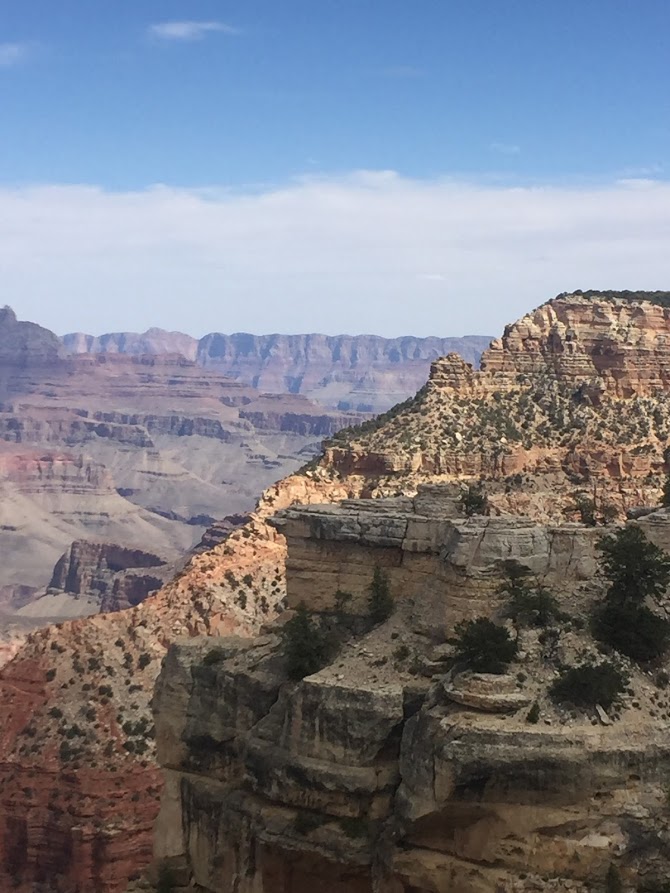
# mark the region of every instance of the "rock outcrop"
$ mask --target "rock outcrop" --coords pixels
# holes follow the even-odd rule
[[[504,336],[483,353],[479,372],[454,354],[433,362],[428,383],[415,398],[355,430],[341,432],[329,443],[317,474],[362,478],[379,493],[410,492],[424,480],[484,480],[494,506],[499,510],[556,520],[563,518],[580,492],[594,501],[601,515],[624,517],[630,508],[656,502],[667,467],[666,450],[670,427],[670,308],[650,301],[632,301],[619,297],[585,297],[581,295],[561,295],[506,328]]]
[[[346,586],[352,596],[345,610],[362,614],[374,566],[385,568],[395,600],[395,613],[387,622],[360,636],[349,637],[327,667],[297,683],[288,680],[280,629],[271,627],[258,639],[195,640],[170,647],[154,696],[158,756],[167,776],[156,832],[157,854],[205,893],[305,893],[316,888],[324,893],[482,893],[602,890],[611,864],[623,878],[664,877],[670,865],[670,830],[666,785],[670,762],[668,696],[644,673],[631,668],[630,690],[620,713],[563,711],[547,697],[558,665],[537,629],[521,629],[519,662],[506,677],[459,673],[448,660],[448,639],[457,620],[477,615],[500,616],[504,604],[496,592],[502,560],[519,559],[560,596],[562,610],[582,615],[600,587],[594,580],[596,530],[570,525],[551,527],[519,518],[454,518],[453,494],[431,488],[411,500],[354,501],[282,512],[275,522],[288,541],[287,581],[289,606],[303,602],[323,617],[337,617],[335,593]],[[561,660],[595,651],[587,633],[572,624],[559,635]],[[659,541],[670,546],[670,516],[662,512],[649,523]],[[527,722],[528,705],[538,702],[540,724]]]
[[[174,559],[186,552],[215,517],[252,509],[260,491],[296,469],[314,454],[322,438],[365,417],[357,413],[327,410],[301,395],[267,395],[174,353],[85,353],[67,357],[56,335],[34,324],[19,322],[8,307],[0,313],[0,489],[1,501],[0,548],[4,556],[0,585],[45,587],[54,563],[74,540],[94,538],[159,551]],[[180,340],[161,339],[155,332],[138,346],[159,350],[180,345]]]
[[[238,890],[304,890],[327,879],[334,891],[368,891],[378,873],[406,891],[474,890],[552,889],[579,890],[615,859],[624,872],[637,870],[635,847],[642,847],[651,872],[665,868],[665,798],[660,777],[664,760],[668,695],[635,670],[621,719],[562,715],[545,698],[554,670],[539,636],[528,635],[514,686],[541,705],[540,722],[531,728],[522,714],[473,711],[472,703],[499,705],[512,694],[509,683],[446,677],[448,623],[474,610],[494,609],[497,559],[517,554],[556,584],[564,611],[581,616],[597,589],[589,544],[599,531],[564,523],[563,510],[578,489],[597,496],[599,513],[606,497],[617,508],[658,504],[666,397],[608,395],[607,380],[558,382],[550,371],[512,385],[508,371],[478,373],[452,358],[435,364],[431,383],[408,405],[331,443],[322,460],[267,490],[256,512],[237,529],[218,531],[173,581],[133,609],[34,633],[0,675],[0,706],[5,720],[0,741],[0,841],[21,842],[0,853],[3,865],[13,864],[20,893],[33,893],[56,827],[70,856],[50,872],[54,889],[116,893],[148,860],[159,786],[148,704],[161,659],[172,642],[184,642],[168,658],[158,698],[161,754],[169,767],[159,855],[188,855],[207,891],[233,873]],[[285,607],[286,539],[267,519],[292,505],[361,500],[339,510],[315,509],[282,517],[283,528],[293,539],[288,589],[329,611],[338,587],[349,587],[354,622],[358,624],[374,562],[387,569],[399,604],[391,623],[345,646],[340,661],[298,685],[286,685],[279,638],[273,630],[259,643],[220,640],[255,635]],[[483,473],[492,508],[490,520],[463,521],[455,504],[459,485]],[[562,304],[579,306],[584,330],[590,314],[610,311],[617,301],[563,297]],[[653,513],[639,519],[650,537],[668,548],[667,517]],[[560,641],[568,656],[593,647],[577,625]],[[93,799],[65,801],[63,772]],[[573,769],[583,772],[577,792],[568,778],[562,795],[557,780]],[[81,737],[70,730],[92,707],[96,714]],[[455,487],[444,501],[442,492],[418,487],[439,481]],[[191,830],[186,845],[179,834],[181,809]],[[524,763],[546,744],[547,763]],[[91,844],[83,856],[73,842],[81,832]],[[133,789],[132,812],[116,790]],[[26,802],[31,775],[44,781]],[[518,446],[521,469],[507,472]],[[386,496],[395,502],[379,509],[373,498]]]
[[[352,336],[300,335],[262,335],[213,333],[197,341],[181,334],[152,329],[141,335],[126,332],[95,337],[79,333],[66,335],[62,339],[65,350],[71,353],[115,354],[180,353],[204,366],[265,392],[302,394],[332,409],[356,410],[368,413],[383,411],[414,393],[425,381],[431,361],[450,352],[456,352],[476,366],[490,339],[483,336],[467,336],[463,338],[425,338],[405,337],[390,339],[367,335]]]

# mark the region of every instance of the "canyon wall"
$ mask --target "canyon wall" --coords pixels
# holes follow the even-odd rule
[[[280,627],[269,626],[259,639],[196,640],[171,646],[153,697],[158,757],[167,777],[156,829],[156,854],[207,893],[352,893],[509,893],[603,889],[611,865],[624,880],[664,876],[670,865],[670,836],[666,784],[670,762],[668,697],[643,671],[631,669],[630,687],[620,711],[581,712],[558,707],[547,695],[558,665],[595,648],[581,627],[569,625],[560,634],[558,661],[538,629],[521,629],[519,661],[502,677],[453,672],[449,639],[458,620],[481,615],[499,618],[504,604],[497,593],[503,560],[518,559],[557,593],[563,610],[582,617],[600,590],[595,574],[597,530],[574,525],[548,526],[520,518],[455,518],[452,494],[432,487],[411,500],[347,501],[338,505],[288,509],[275,520],[288,542],[287,579],[289,605],[301,603],[333,622],[336,588],[347,586],[353,597],[344,610],[364,614],[374,566],[386,570],[396,606],[392,617],[379,627],[348,637],[325,668],[299,682],[288,680]],[[670,516],[662,512],[645,520],[644,528],[666,547],[670,546]],[[540,723],[533,725],[526,718],[531,702],[540,705]]]
[[[236,380],[268,393],[302,394],[330,408],[361,411],[369,413],[383,411],[414,393],[425,381],[431,361],[450,352],[456,352],[475,365],[491,338],[484,336],[468,336],[461,338],[416,337],[384,338],[372,335],[332,336],[317,334],[293,335],[210,334],[197,341],[180,334],[153,329],[141,335],[120,333],[95,337],[78,333],[65,335],[62,340],[65,350],[71,353],[130,354],[176,352]]]

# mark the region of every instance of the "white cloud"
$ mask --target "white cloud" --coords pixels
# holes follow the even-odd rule
[[[195,41],[203,38],[210,33],[221,33],[229,35],[236,35],[240,33],[239,29],[219,21],[170,21],[151,25],[148,30],[150,36],[161,40],[184,41]]]
[[[12,67],[22,62],[26,58],[28,51],[28,45],[23,43],[0,43],[0,67]]]
[[[489,146],[490,150],[504,155],[518,155],[521,151],[521,147],[516,144],[494,141]]]
[[[579,288],[670,288],[670,183],[653,182],[640,189],[617,183],[589,187],[480,185],[444,179],[413,180],[389,171],[361,171],[338,177],[313,175],[283,186],[238,193],[222,187],[206,190],[156,186],[142,191],[108,192],[94,186],[39,186],[0,190],[0,304],[12,304],[20,315],[61,332],[77,329],[97,332],[160,326],[199,335],[212,330],[366,332],[385,334],[497,334],[506,323],[559,292]]]

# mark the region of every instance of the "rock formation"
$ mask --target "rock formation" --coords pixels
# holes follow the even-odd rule
[[[45,588],[55,561],[75,539],[95,538],[164,553],[173,559],[183,555],[215,517],[251,509],[259,493],[278,478],[298,468],[317,449],[321,439],[363,417],[354,413],[329,411],[300,395],[266,395],[173,353],[159,356],[105,354],[65,356],[57,336],[34,324],[19,322],[8,307],[0,313],[0,545],[3,555],[0,586]],[[145,339],[142,346],[159,348],[164,344]]]
[[[549,700],[548,689],[558,665],[595,648],[586,631],[571,623],[561,632],[557,659],[538,629],[521,629],[519,659],[508,675],[452,674],[448,638],[458,620],[483,615],[501,616],[503,603],[496,591],[502,560],[518,560],[560,595],[562,610],[581,617],[600,587],[594,579],[596,530],[575,525],[549,526],[520,517],[458,519],[453,490],[430,487],[411,499],[360,501],[284,511],[273,522],[288,541],[287,580],[289,608],[301,604],[338,624],[337,591],[351,593],[345,611],[364,616],[373,566],[386,569],[396,608],[390,620],[363,635],[350,636],[326,668],[296,683],[288,680],[280,628],[269,627],[260,639],[198,639],[171,647],[158,682],[154,702],[158,755],[167,779],[156,829],[157,855],[202,893],[351,893],[478,893],[602,890],[611,864],[623,878],[664,877],[670,866],[670,823],[667,806],[667,774],[670,767],[668,696],[643,672],[632,667],[628,693],[620,713],[566,711]],[[662,513],[641,522],[658,543],[670,547],[670,516]],[[531,701],[539,705],[539,725],[526,720]]]
[[[290,335],[210,334],[197,341],[184,335],[152,329],[142,335],[119,333],[95,337],[78,333],[62,337],[64,348],[71,353],[137,354],[175,352],[264,392],[302,394],[330,408],[368,412],[383,411],[414,393],[425,381],[431,360],[456,351],[467,361],[476,365],[490,338],[482,336],[467,336],[463,338],[423,338],[405,337],[390,339],[367,335],[354,336]]]
[[[650,301],[631,301],[616,297],[565,295],[547,303],[506,328],[504,336],[483,353],[479,372],[452,354],[433,363],[427,385],[413,399],[355,430],[340,432],[330,443],[316,473],[325,476],[359,477],[378,493],[410,492],[423,480],[484,480],[495,509],[559,520],[580,492],[593,500],[604,515],[623,517],[631,507],[655,502],[666,470],[666,449],[670,428],[669,352],[670,308]]]
[[[578,890],[616,859],[624,872],[639,870],[635,847],[649,859],[649,870],[665,866],[661,771],[665,764],[667,696],[636,670],[620,721],[559,714],[543,695],[550,681],[539,639],[527,637],[518,673],[498,683],[444,679],[446,625],[475,609],[495,611],[496,561],[518,554],[555,584],[564,609],[579,617],[595,594],[591,545],[599,530],[568,523],[564,512],[578,491],[595,494],[599,514],[611,500],[619,516],[631,505],[658,505],[663,467],[666,394],[649,392],[651,378],[631,354],[612,376],[552,371],[550,354],[575,341],[596,356],[599,340],[585,335],[603,315],[612,321],[608,336],[616,342],[642,337],[639,327],[660,318],[654,305],[568,295],[539,310],[542,350],[532,351],[510,337],[493,354],[515,351],[544,357],[540,371],[511,372],[522,359],[506,358],[479,373],[453,358],[434,363],[431,381],[412,402],[330,443],[322,459],[268,489],[247,523],[210,534],[212,547],[198,552],[172,582],[134,608],[34,633],[0,674],[0,842],[4,885],[29,893],[49,876],[52,889],[119,893],[148,860],[161,780],[156,767],[148,700],[167,646],[186,637],[194,643],[170,652],[157,701],[162,759],[171,769],[158,836],[160,855],[187,855],[204,890],[224,890],[231,864],[238,890],[306,891],[328,878],[334,891],[369,890],[373,878],[390,878],[399,890],[437,893],[458,882],[474,892],[519,888],[560,889]],[[287,685],[275,627],[254,644],[225,637],[256,635],[284,608],[286,544],[282,529],[293,539],[288,587],[328,613],[337,589],[347,587],[359,613],[374,561],[388,569],[398,606],[390,623],[345,646],[342,660],[298,685]],[[492,507],[489,521],[456,518],[456,490],[482,473]],[[473,703],[506,705],[518,693],[541,701],[543,715],[533,728],[515,713],[472,713]],[[277,530],[267,520],[285,508],[362,499],[339,510],[288,511]],[[652,513],[638,522],[667,548],[667,517]],[[577,624],[563,642],[569,653],[591,647]],[[570,314],[576,338],[550,334],[559,314]],[[647,390],[627,395],[634,368]],[[423,484],[454,486],[446,501]],[[663,356],[661,329],[651,337],[654,356]],[[190,839],[172,823],[182,809]],[[524,775],[527,753],[543,755]],[[370,497],[393,497],[392,504],[379,505]],[[444,735],[461,747],[444,749]]]

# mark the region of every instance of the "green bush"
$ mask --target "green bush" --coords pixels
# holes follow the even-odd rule
[[[670,556],[647,539],[643,531],[637,525],[627,525],[615,533],[601,538],[598,544],[598,548],[602,555],[600,563],[602,573],[609,581],[608,598],[614,601],[634,601],[641,603],[648,597],[658,597],[663,594],[670,583]]]
[[[598,704],[608,710],[618,699],[627,684],[627,678],[622,671],[610,662],[604,662],[596,665],[588,664],[570,668],[563,672],[558,680],[554,682],[550,689],[550,695],[557,702],[568,703],[578,707],[593,707]]]
[[[459,500],[463,513],[468,517],[476,515],[489,515],[489,505],[488,498],[481,484],[469,485],[460,495]]]
[[[368,612],[370,619],[375,626],[382,623],[390,617],[394,608],[394,602],[390,592],[388,577],[377,565],[374,569],[373,578],[368,588],[369,595],[368,602]]]
[[[575,504],[573,509],[579,516],[580,520],[584,525],[592,527],[596,526],[597,520],[596,521],[595,501],[583,493],[578,493],[574,495]]]
[[[317,672],[326,664],[328,655],[328,643],[326,637],[320,628],[312,619],[304,603],[302,601],[297,608],[294,615],[284,626],[282,631],[285,655],[287,660],[287,669],[289,677],[297,680]]]
[[[546,587],[539,585],[535,588],[520,588],[510,597],[506,611],[507,615],[516,623],[538,627],[546,627],[553,619],[559,619],[563,617],[557,600]]]
[[[510,636],[508,630],[483,616],[470,621],[462,621],[455,626],[455,637],[449,641],[456,646],[456,660],[461,661],[474,672],[498,674],[504,673],[508,665],[517,654],[517,644]]]
[[[539,705],[536,700],[532,705],[526,717],[526,721],[531,724],[537,724],[540,714],[540,710]]]
[[[645,662],[657,659],[665,653],[670,643],[670,622],[656,614],[644,605],[628,602],[619,603],[607,600],[594,611],[592,627],[593,634],[597,639],[638,662]]]

